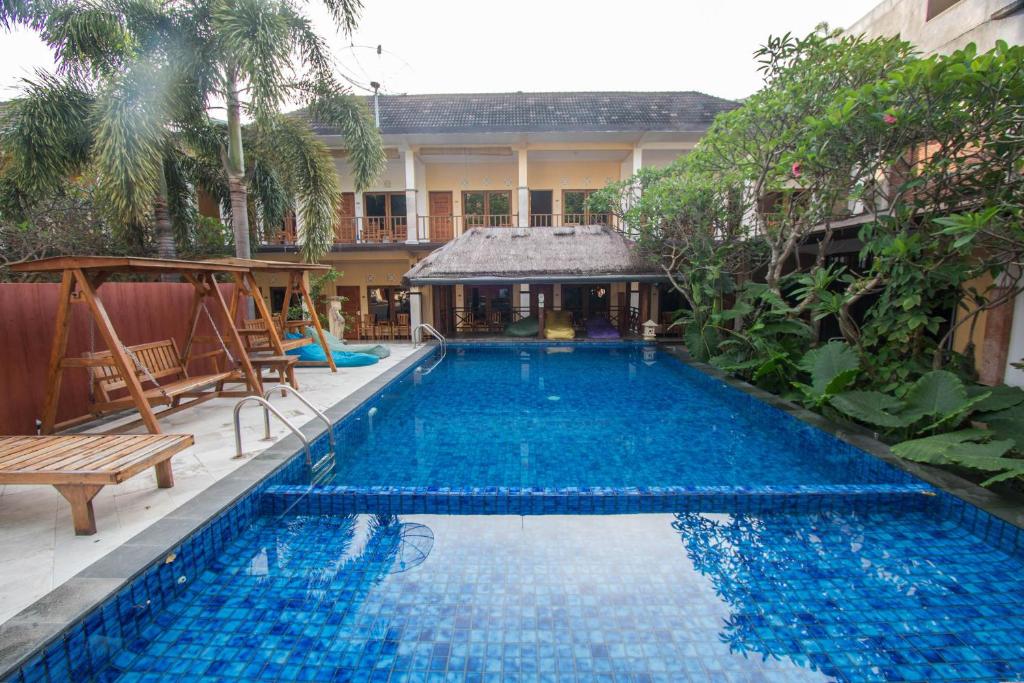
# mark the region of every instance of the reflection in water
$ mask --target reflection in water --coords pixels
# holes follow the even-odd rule
[[[907,673],[899,667],[948,665],[948,657],[937,649],[968,644],[971,634],[965,631],[964,617],[985,614],[984,605],[973,611],[962,608],[979,565],[955,564],[953,557],[968,564],[976,553],[1000,557],[999,553],[957,527],[946,529],[929,528],[923,517],[887,515],[882,519],[870,520],[852,515],[828,514],[810,516],[768,515],[761,517],[688,513],[677,515],[672,525],[679,533],[693,567],[711,580],[716,593],[731,609],[718,637],[735,653],[759,654],[765,658],[786,658],[830,676],[859,678],[863,675],[904,678]],[[968,673],[982,654],[959,652],[964,661],[958,672]]]
[[[495,516],[450,515],[263,518],[226,546],[199,575],[122,646],[101,679],[149,680],[171,671],[181,680],[226,676],[232,680],[482,680],[490,676],[504,680],[779,680],[1019,680],[1024,672],[1024,565],[947,520],[919,513],[867,515],[788,515],[753,517],[699,514]]]

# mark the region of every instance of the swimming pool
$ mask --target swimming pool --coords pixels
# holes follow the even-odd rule
[[[1024,674],[1023,617],[1017,608],[1024,586],[1024,563],[988,545],[954,523],[923,514],[729,516],[697,513],[678,515],[499,517],[451,516],[335,516],[262,518],[244,532],[179,599],[145,625],[102,673],[102,680],[348,680],[867,680],[1012,679]]]
[[[127,681],[236,680],[362,681],[1001,680],[1024,677],[1024,558],[1019,529],[648,346],[619,344],[453,347],[439,365],[429,358],[382,387],[334,426],[339,443],[334,484],[311,486],[301,452],[36,654],[8,679],[20,683],[69,680]]]
[[[875,467],[856,449],[688,366],[652,346],[625,344],[557,345],[523,344],[452,346],[443,362],[426,375],[410,374],[378,398],[373,413],[350,420],[337,432],[339,456],[333,483],[351,486],[434,487],[626,487],[866,484],[897,480],[897,472]]]

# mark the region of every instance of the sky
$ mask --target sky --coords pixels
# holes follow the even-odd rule
[[[476,0],[367,0],[358,31],[349,38],[333,29],[324,10],[315,12],[315,21],[337,57],[339,73],[347,75],[361,91],[377,80],[385,93],[426,93],[577,90],[695,90],[732,99],[744,97],[757,90],[760,80],[752,54],[770,35],[808,33],[821,21],[835,27],[847,27],[866,13],[879,0],[619,0],[520,0],[510,3]],[[19,30],[0,36],[0,99],[14,96],[19,78],[53,66],[49,49],[31,32]]]

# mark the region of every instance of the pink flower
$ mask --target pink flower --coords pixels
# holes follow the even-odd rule
[[[801,175],[801,162],[793,162],[791,169],[793,176],[799,178]]]
[[[897,118],[892,114],[886,113],[883,118],[884,122],[889,125],[893,125],[897,122]]]

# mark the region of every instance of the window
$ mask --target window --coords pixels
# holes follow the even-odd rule
[[[926,13],[926,21],[929,21],[940,14],[959,2],[959,0],[927,0]]]
[[[364,193],[364,210],[363,239],[370,242],[404,240],[406,236],[407,217],[406,210],[406,196],[404,192],[394,192],[390,193]]]
[[[592,190],[564,190],[562,198],[562,225],[582,225],[605,224],[609,222],[607,214],[591,213],[587,207],[587,199],[596,191]]]
[[[466,227],[485,226],[511,226],[511,191],[468,191],[463,193],[463,213],[465,217]]]
[[[394,321],[399,314],[410,314],[409,295],[409,290],[401,287],[369,287],[367,293],[369,308],[372,319],[378,322]]]
[[[364,212],[367,217],[400,217],[404,219],[406,216],[406,196],[403,191],[402,193],[366,193],[364,196]]]

